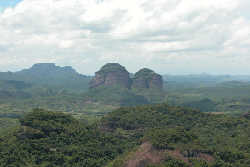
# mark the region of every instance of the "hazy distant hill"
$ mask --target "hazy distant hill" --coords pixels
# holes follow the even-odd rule
[[[205,74],[189,75],[163,75],[164,82],[165,81],[169,82],[173,82],[184,83],[182,82],[189,83],[203,83],[210,84],[208,83],[214,84],[224,82],[233,81],[237,81],[250,82],[250,76],[246,75],[213,75],[207,74],[203,73]]]
[[[22,70],[17,72],[1,72],[0,75],[0,80],[24,81],[24,82],[37,85],[51,86],[67,88],[76,89],[86,90],[88,87],[88,82],[90,81],[90,77],[77,73],[72,67],[68,66],[63,67],[57,66],[53,63],[40,63],[38,64],[34,64],[31,68]]]
[[[30,88],[31,86],[31,84],[26,83],[22,81],[8,80],[0,80],[0,90],[19,90],[27,88]]]

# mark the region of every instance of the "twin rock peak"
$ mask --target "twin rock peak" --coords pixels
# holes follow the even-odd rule
[[[150,89],[159,89],[159,90],[163,89],[163,81],[162,76],[149,69],[145,68],[142,69],[137,72],[133,75],[130,74],[126,69],[126,68],[117,63],[109,63],[105,65],[100,69],[100,70],[95,73],[95,77],[91,80],[90,84],[90,88],[94,88],[112,86],[118,86],[123,88],[132,89],[143,89],[141,90]]]

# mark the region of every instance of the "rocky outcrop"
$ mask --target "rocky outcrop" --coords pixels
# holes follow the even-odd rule
[[[145,68],[142,69],[136,73],[135,74],[132,83],[132,88],[141,89],[162,89],[163,87],[163,81],[162,76],[149,69]]]
[[[99,70],[99,71],[95,73],[95,76],[90,83],[90,88],[94,88],[102,86],[118,86],[126,88],[130,88],[131,84],[131,79],[130,79],[128,71],[124,67],[117,63],[109,63],[105,65]]]
[[[163,87],[163,83],[162,76],[149,69],[145,68],[142,69],[133,75],[129,74],[129,72],[124,67],[117,63],[109,63],[105,65],[99,70],[99,71],[95,73],[95,76],[90,83],[90,88],[94,88],[102,86],[114,86],[114,85],[130,89],[130,88],[141,89],[157,89],[161,90]]]
[[[244,113],[243,116],[244,118],[245,116],[245,118],[250,120],[250,112],[246,112],[248,113]]]

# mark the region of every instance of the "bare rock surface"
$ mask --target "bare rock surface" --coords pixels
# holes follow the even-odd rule
[[[95,73],[95,76],[90,83],[90,88],[95,88],[103,86],[117,86],[130,89],[130,88],[141,89],[159,89],[159,90],[163,89],[163,81],[162,76],[149,69],[145,68],[144,68],[140,70],[132,76],[129,73],[126,69],[126,68],[117,63],[109,63],[105,65],[100,69],[100,70]]]
[[[162,76],[149,69],[145,68],[144,68],[140,70],[134,75],[132,87],[134,88],[143,89],[162,89],[163,87],[163,81]]]
[[[109,63],[105,65],[100,69],[100,70],[95,73],[95,76],[90,83],[90,88],[95,88],[101,86],[112,86],[114,85],[126,88],[130,88],[131,82],[128,71],[124,67],[117,63]]]

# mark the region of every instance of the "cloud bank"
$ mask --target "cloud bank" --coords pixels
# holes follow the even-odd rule
[[[132,73],[142,67],[152,68],[156,71],[165,74],[169,73],[174,74],[199,73],[205,72],[214,73],[250,74],[249,64],[250,60],[250,15],[249,10],[250,2],[246,0],[200,0],[159,0],[155,1],[145,0],[70,0],[23,0],[14,7],[7,8],[0,13],[0,71],[15,70],[30,66],[34,63],[43,62],[54,62],[60,65],[71,65],[80,72],[86,74],[93,74],[99,67],[108,62],[118,62],[127,67]]]

